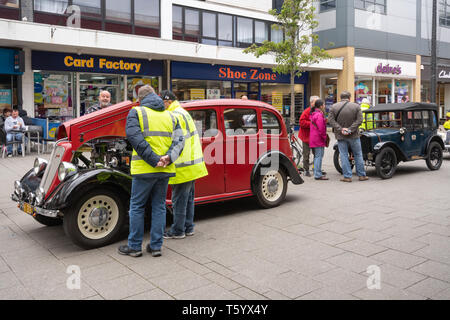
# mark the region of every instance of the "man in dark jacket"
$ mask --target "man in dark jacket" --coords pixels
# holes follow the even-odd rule
[[[341,181],[346,182],[352,182],[352,169],[348,158],[349,152],[349,148],[352,150],[356,164],[356,171],[360,181],[365,181],[369,179],[366,175],[360,140],[359,127],[363,121],[362,111],[359,105],[350,101],[352,93],[345,91],[341,93],[341,102],[335,104],[331,107],[328,120],[334,130],[335,136],[338,142],[340,157],[342,165],[342,169],[344,177]]]
[[[130,218],[128,245],[123,245],[118,248],[120,254],[138,257],[142,255],[142,243],[144,232],[144,218],[147,201],[151,197],[152,212],[150,236],[150,242],[147,246],[147,251],[155,257],[161,256],[161,249],[166,219],[166,209],[165,202],[169,178],[175,176],[175,162],[179,156],[184,146],[184,136],[176,117],[166,110],[162,99],[156,95],[152,87],[147,85],[140,88],[138,92],[140,106],[132,108],[127,116],[126,130],[127,138],[133,148],[131,165],[132,185],[129,214]]]

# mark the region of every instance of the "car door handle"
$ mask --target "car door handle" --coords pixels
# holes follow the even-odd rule
[[[264,141],[260,141],[260,142],[257,143],[259,144],[265,144],[265,142]]]

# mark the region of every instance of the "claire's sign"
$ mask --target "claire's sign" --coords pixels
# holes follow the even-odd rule
[[[398,66],[400,65],[394,66],[390,66],[390,64],[384,65],[381,63],[377,66],[376,71],[376,73],[381,74],[389,74],[398,75],[402,74],[402,67]]]

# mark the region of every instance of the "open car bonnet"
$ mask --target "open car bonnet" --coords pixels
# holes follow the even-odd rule
[[[76,150],[77,149],[86,142],[96,138],[109,137],[126,137],[125,126],[126,128],[126,120],[130,109],[140,104],[127,101],[123,102],[69,121],[65,122],[59,127],[57,139],[68,138],[72,144],[72,148]]]

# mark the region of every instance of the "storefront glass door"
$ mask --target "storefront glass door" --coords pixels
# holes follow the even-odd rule
[[[111,96],[111,104],[115,104],[124,100],[123,95],[123,88],[121,88],[122,81],[122,77],[118,75],[98,74],[80,74],[80,115],[83,115],[88,108],[98,103],[98,98],[101,91],[105,90],[110,92]]]

